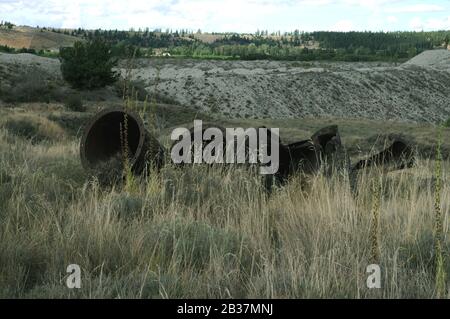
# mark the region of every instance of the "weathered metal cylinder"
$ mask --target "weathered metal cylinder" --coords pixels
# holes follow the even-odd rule
[[[412,145],[407,141],[400,137],[393,135],[388,137],[387,141],[389,141],[390,145],[382,151],[367,158],[359,161],[353,168],[353,170],[357,170],[373,166],[381,166],[390,165],[394,169],[400,169],[409,168],[413,166],[415,161],[414,152]]]
[[[128,164],[134,174],[139,174],[143,173],[145,167],[153,166],[159,169],[164,163],[165,150],[155,137],[145,128],[142,120],[139,115],[132,111],[121,108],[110,108],[97,113],[87,124],[84,129],[80,147],[80,155],[83,167],[86,169],[94,169],[103,163],[108,161],[115,157],[128,158]]]

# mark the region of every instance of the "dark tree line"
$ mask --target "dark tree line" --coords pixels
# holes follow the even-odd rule
[[[0,28],[6,28],[10,30],[11,29],[15,26],[13,23],[6,21],[0,21]]]
[[[258,31],[254,34],[242,34],[232,33],[219,35],[217,39],[211,43],[202,42],[195,36],[194,32],[186,30],[167,30],[163,32],[159,30],[150,31],[149,29],[135,31],[103,30],[85,30],[81,28],[69,31],[71,35],[83,38],[89,41],[100,38],[110,44],[112,48],[113,55],[121,57],[128,56],[132,53],[139,58],[144,49],[150,53],[152,49],[163,48],[173,55],[198,58],[224,58],[250,60],[261,59],[286,60],[302,60],[307,61],[318,60],[361,61],[403,61],[427,50],[449,43],[450,31],[420,32],[302,32],[298,30],[283,33],[279,32],[269,34],[267,31]],[[318,47],[312,48],[311,44],[318,44]],[[201,34],[200,29],[196,34]]]
[[[185,30],[172,32],[171,31],[159,32],[146,30],[132,31],[108,30],[103,30],[99,29],[95,30],[86,30],[79,28],[70,32],[71,35],[81,37],[87,40],[92,40],[98,38],[100,38],[106,41],[112,45],[117,45],[121,44],[125,46],[128,45],[145,48],[159,48],[175,46],[186,45],[194,41],[193,37],[188,37],[193,34],[186,31]]]

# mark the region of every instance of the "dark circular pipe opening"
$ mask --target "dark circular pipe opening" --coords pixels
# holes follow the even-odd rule
[[[112,158],[119,156],[123,158],[125,150],[128,148],[128,152],[129,164],[133,167],[140,155],[145,136],[145,129],[142,121],[139,116],[129,111],[118,108],[114,109],[105,110],[97,114],[89,123],[84,131],[80,147],[82,163],[85,168],[93,168],[102,162],[106,162]]]

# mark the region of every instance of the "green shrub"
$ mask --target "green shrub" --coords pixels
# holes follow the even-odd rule
[[[149,95],[146,89],[145,90],[145,85],[143,82],[139,81],[132,81],[134,82],[130,83],[130,94],[131,94],[133,98],[137,98],[137,100],[142,101],[146,101],[144,100],[149,99]]]
[[[448,119],[444,122],[444,126],[450,128],[450,118]]]
[[[10,47],[7,45],[0,45],[0,52],[10,53],[14,53],[15,51],[15,49]]]
[[[49,102],[50,98],[50,90],[47,84],[37,75],[26,76],[25,81],[15,84],[12,89],[7,91],[4,96],[4,101],[13,103],[18,102]]]
[[[49,99],[50,101],[59,102],[65,102],[67,98],[67,88],[64,87],[56,83],[49,83],[48,87],[49,89]]]
[[[43,71],[35,67],[27,67],[19,70],[9,69],[5,69],[7,74],[4,81],[0,81],[0,92],[1,100],[8,103],[45,102],[47,103],[51,101],[62,102],[66,95],[66,90],[62,87],[54,80],[49,80],[51,77]]]
[[[60,49],[61,71],[64,79],[74,88],[90,89],[99,88],[114,83],[117,78],[117,74],[111,69],[117,64],[117,60],[113,59],[109,44],[101,39],[96,39],[88,42],[75,42],[74,47],[65,47]]]
[[[155,91],[154,87],[150,87],[150,91],[147,91],[144,81],[131,81],[127,86],[127,91],[125,95],[131,98],[141,101],[155,102],[160,104],[177,105],[181,105],[181,103],[174,98],[167,95],[162,92]],[[126,84],[123,80],[116,82],[115,89],[116,92],[119,97],[124,97],[124,88]]]
[[[143,81],[131,81],[127,83],[125,80],[121,79],[115,83],[114,89],[115,89],[117,95],[121,98],[125,96],[140,101],[150,100],[150,96],[146,89],[145,90],[145,85]]]
[[[77,112],[82,112],[86,111],[86,107],[83,104],[83,102],[81,96],[78,94],[69,94],[66,99],[65,104],[66,107],[71,110]]]
[[[181,105],[181,103],[177,100],[176,99],[165,94],[163,94],[158,92],[154,93],[151,93],[149,97],[150,98],[154,100],[158,103],[162,104],[175,105]]]

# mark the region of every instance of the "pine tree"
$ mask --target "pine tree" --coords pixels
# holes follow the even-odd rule
[[[117,64],[117,60],[113,59],[110,46],[104,41],[97,38],[91,41],[85,43],[80,41],[76,42],[73,47],[60,48],[61,71],[65,80],[71,84],[74,88],[89,89],[97,88],[106,86],[115,82],[117,78],[117,74],[111,69]]]

